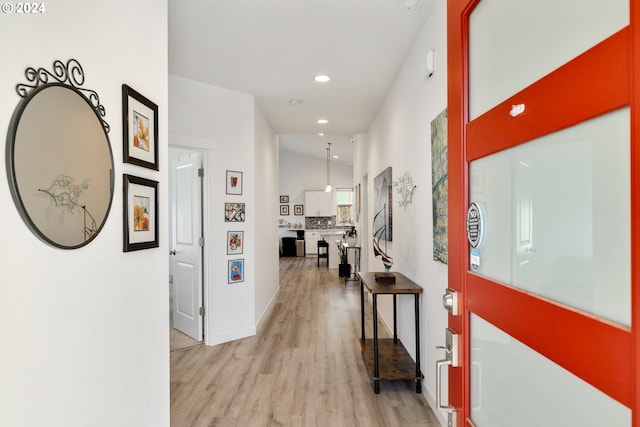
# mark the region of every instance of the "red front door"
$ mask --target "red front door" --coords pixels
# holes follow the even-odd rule
[[[484,110],[477,98],[492,96],[491,91],[476,90],[484,78],[472,76],[474,64],[482,55],[471,51],[484,41],[476,40],[471,21],[480,0],[448,0],[449,132],[449,287],[459,293],[460,315],[449,315],[449,328],[460,336],[460,366],[449,370],[449,403],[456,409],[456,426],[547,425],[640,425],[638,414],[638,356],[637,276],[639,231],[633,220],[640,204],[635,123],[640,123],[636,103],[640,90],[634,78],[639,63],[637,25],[640,13],[630,1],[629,22],[531,83],[504,96]],[[481,207],[483,234],[477,248],[472,248],[467,235],[467,209],[472,202]],[[495,18],[496,23],[511,19],[511,15],[492,12],[492,0],[483,0],[484,15],[472,23],[480,27]],[[540,22],[539,31],[546,31],[544,23],[558,17],[549,12]],[[584,405],[571,407],[578,395]],[[546,52],[554,54],[557,46],[549,45]],[[533,63],[541,57],[528,57]]]

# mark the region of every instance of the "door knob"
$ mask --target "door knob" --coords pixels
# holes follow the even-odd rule
[[[176,255],[176,251],[174,250],[172,250],[168,253],[171,255]]]

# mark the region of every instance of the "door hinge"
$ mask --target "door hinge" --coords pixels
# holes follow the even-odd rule
[[[200,237],[199,240],[199,245],[200,247],[204,247],[205,242],[204,241],[204,237]]]
[[[199,308],[199,314],[200,316],[204,316],[205,314],[205,306],[204,308],[203,306]]]
[[[204,168],[199,168],[198,171],[198,177],[202,178],[203,176],[204,178]]]

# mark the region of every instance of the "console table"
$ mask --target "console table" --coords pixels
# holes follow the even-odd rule
[[[356,272],[360,282],[361,298],[361,337],[360,341],[363,357],[370,375],[374,381],[374,393],[379,394],[379,380],[416,380],[416,393],[421,393],[421,380],[425,378],[420,369],[419,299],[419,294],[423,292],[421,287],[400,273],[393,272],[396,278],[396,283],[383,283],[375,280],[375,272]],[[415,363],[397,336],[397,294],[413,294],[415,302],[415,326],[416,360]],[[377,296],[386,294],[393,295],[393,338],[378,339],[377,312]],[[372,295],[373,339],[365,339],[365,304],[364,291],[365,287]]]

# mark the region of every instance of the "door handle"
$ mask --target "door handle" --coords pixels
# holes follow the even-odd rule
[[[437,360],[436,363],[436,406],[438,410],[445,412],[449,412],[454,411],[454,408],[450,406],[443,406],[441,396],[442,392],[441,388],[442,384],[442,367],[447,367],[451,365],[451,360],[447,359]]]
[[[446,406],[442,404],[441,393],[442,395],[442,380],[441,376],[442,371],[441,368],[450,366],[452,362],[450,359],[444,359],[436,361],[436,404],[437,410],[447,413],[447,427],[456,427],[456,422],[455,418],[456,416],[456,412],[455,407],[448,405]]]
[[[174,256],[176,255],[176,251],[174,250],[173,250],[169,251],[170,256],[171,255],[175,255]]]
[[[445,331],[446,346],[437,346],[436,349],[444,350],[446,358],[441,360],[436,361],[436,404],[437,410],[441,411],[447,414],[447,427],[456,427],[456,412],[455,407],[448,405],[443,405],[441,397],[442,393],[442,367],[455,367],[459,366],[458,354],[459,348],[459,335],[455,333],[452,329],[448,328]]]

